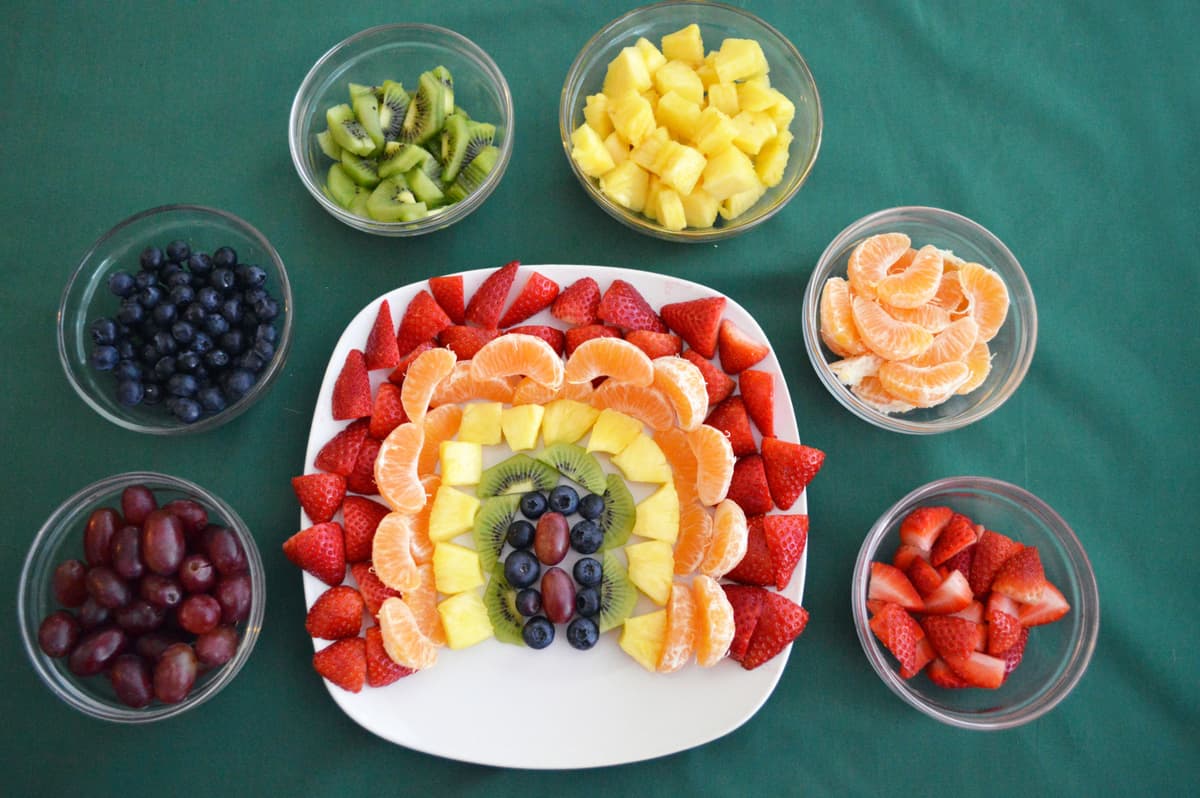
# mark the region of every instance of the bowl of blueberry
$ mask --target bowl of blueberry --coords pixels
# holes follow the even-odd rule
[[[123,221],[99,239],[84,256],[64,290],[58,314],[58,349],[68,380],[85,402],[108,420],[132,431],[163,435],[212,429],[241,414],[264,394],[283,367],[292,339],[292,292],[284,265],[271,243],[249,223],[223,210],[191,205],[170,205],[147,210]]]

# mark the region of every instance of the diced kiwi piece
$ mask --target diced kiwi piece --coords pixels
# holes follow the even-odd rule
[[[470,124],[466,118],[452,113],[446,120],[440,138],[440,159],[443,166],[443,179],[447,182],[453,181],[458,174],[467,152]]]
[[[441,129],[447,114],[445,103],[445,94],[448,87],[431,72],[425,72],[419,78],[417,92],[410,103],[401,127],[399,140],[408,143],[421,143],[431,138]]]
[[[342,167],[354,182],[361,186],[373,188],[379,184],[380,180],[377,163],[374,159],[361,157],[349,151],[343,150],[341,158]]]
[[[327,109],[326,116],[328,128],[335,142],[343,149],[361,156],[371,155],[375,148],[375,144],[364,128],[357,119],[351,105],[341,104]]]
[[[428,152],[418,145],[389,141],[385,145],[383,158],[379,161],[379,174],[382,179],[407,172],[423,163],[428,158],[433,158]]]
[[[472,122],[469,125],[469,136],[467,144],[467,151],[464,157],[464,165],[468,164],[473,161],[484,148],[492,145],[495,139],[496,127],[490,123]]]
[[[354,198],[357,185],[340,163],[333,163],[328,172],[326,182],[327,195],[335,202],[347,209]]]
[[[353,97],[352,105],[355,115],[361,125],[377,148],[382,146],[385,139],[380,123],[379,112],[379,102],[372,87],[365,87],[367,90]]]
[[[560,474],[552,466],[523,454],[517,454],[483,471],[476,489],[476,495],[481,498],[511,494],[520,495],[533,491],[548,491],[557,484]]]
[[[406,175],[406,179],[415,197],[428,206],[436,205],[442,201],[444,194],[436,182],[432,179],[418,166],[409,171]]]
[[[404,208],[415,204],[415,198],[402,177],[398,175],[393,177],[382,180],[372,193],[367,202],[367,209],[370,217],[379,221],[389,222],[407,220],[402,218],[405,214]]]
[[[464,109],[459,106],[455,105],[453,111],[453,113],[461,116],[468,120],[471,119],[470,115]]]
[[[356,184],[354,196],[347,209],[352,213],[360,217],[369,218],[369,213],[367,207],[367,203],[372,192],[371,189]]]
[[[621,546],[628,541],[636,520],[636,505],[633,497],[621,476],[614,473],[607,475],[605,488],[602,494],[604,509],[598,521],[599,525],[604,537],[602,547],[607,550]]]
[[[517,591],[508,582],[504,574],[503,565],[498,563],[493,568],[483,599],[496,639],[501,642],[524,646],[522,631],[523,619],[516,608],[515,599]]]
[[[420,201],[416,202],[404,204],[398,211],[398,217],[396,221],[405,222],[415,221],[424,218],[429,215],[429,210],[426,204]]]
[[[374,95],[376,92],[376,87],[368,85],[360,84],[352,82],[348,84],[348,91],[352,105],[354,100],[363,95]]]
[[[334,160],[340,160],[342,149],[334,140],[330,131],[326,130],[317,134],[317,141],[320,148],[325,155]]]
[[[631,614],[637,602],[637,592],[629,577],[625,568],[611,551],[605,551],[602,560],[602,578],[598,590],[600,597],[600,609],[597,620],[600,633],[604,633],[621,625]]]
[[[519,512],[520,494],[495,496],[483,499],[473,525],[472,534],[483,571],[491,571],[497,563],[506,539],[508,528]]]
[[[537,459],[551,466],[564,476],[593,493],[600,493],[606,489],[605,473],[596,459],[581,446],[560,442],[547,447],[538,455]]]
[[[446,191],[446,195],[449,202],[458,202],[480,187],[495,166],[499,151],[496,147],[490,145],[483,148],[475,158],[465,167]]]
[[[451,74],[447,68],[443,66],[437,66],[431,73],[436,80],[442,85],[443,89],[441,94],[442,100],[442,119],[454,112],[455,107],[455,99],[453,79]]]
[[[400,83],[386,79],[381,86],[377,96],[379,100],[379,118],[382,132],[386,141],[395,141],[400,138],[403,124],[407,113],[411,98]]]

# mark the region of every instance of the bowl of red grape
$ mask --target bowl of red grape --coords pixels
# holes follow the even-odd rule
[[[259,551],[245,523],[225,501],[192,482],[156,472],[130,472],[105,478],[78,491],[54,511],[33,539],[19,579],[18,608],[25,651],[37,675],[58,698],[87,715],[116,722],[141,723],[172,717],[206,701],[232,681],[252,653],[264,615],[265,575]]]

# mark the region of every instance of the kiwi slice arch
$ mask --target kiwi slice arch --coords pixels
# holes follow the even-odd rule
[[[360,156],[368,156],[375,150],[375,144],[355,115],[354,111],[349,104],[341,104],[330,108],[326,111],[326,119],[329,131],[334,141],[343,149]]]
[[[484,604],[496,638],[500,642],[524,646],[522,631],[523,620],[516,608],[515,602],[516,590],[508,583],[503,570],[503,565],[498,563],[494,567],[484,594]]]
[[[491,571],[497,564],[506,539],[508,529],[519,511],[520,495],[503,495],[484,499],[476,516],[472,529],[473,540],[484,571]]]
[[[592,493],[602,493],[606,488],[606,479],[604,471],[597,460],[581,446],[560,442],[547,447],[538,455],[537,459],[555,469],[564,476]]]
[[[637,517],[636,504],[634,498],[620,475],[614,473],[607,475],[605,488],[602,494],[605,508],[597,522],[604,536],[602,547],[607,550],[622,546],[627,542],[632,532]]]
[[[606,551],[603,556],[601,582],[597,589],[600,596],[600,610],[596,619],[601,634],[620,626],[632,613],[637,601],[637,592],[624,567],[612,552]]]
[[[560,476],[559,472],[551,465],[522,454],[517,454],[483,471],[476,489],[476,495],[481,498],[510,494],[520,495],[533,491],[548,491],[557,484]]]

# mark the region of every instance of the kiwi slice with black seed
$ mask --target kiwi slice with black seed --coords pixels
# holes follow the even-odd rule
[[[361,186],[372,188],[378,185],[381,179],[378,170],[378,164],[374,159],[361,157],[349,151],[343,150],[341,158],[342,167],[354,182]]]
[[[382,133],[386,141],[395,141],[400,138],[403,125],[410,104],[412,99],[400,83],[386,79],[381,86],[377,95],[379,102],[379,119]]]
[[[430,74],[438,81],[442,88],[441,96],[442,102],[441,115],[442,119],[454,112],[455,107],[455,102],[454,85],[452,75],[446,67],[442,66],[437,66]]]
[[[447,182],[453,181],[458,174],[467,153],[470,126],[470,122],[465,118],[456,114],[451,114],[447,118],[440,137],[440,160],[443,166],[443,179]]]
[[[344,208],[348,208],[355,195],[358,186],[345,170],[340,162],[331,165],[327,175],[325,187],[327,196],[333,201]]]
[[[631,614],[637,602],[637,592],[629,577],[625,568],[611,551],[606,551],[603,556],[601,582],[597,589],[600,596],[600,608],[597,618],[600,633],[604,633],[621,625]]]
[[[493,169],[498,158],[499,150],[494,146],[489,145],[485,147],[465,166],[446,192],[447,199],[451,202],[458,202],[479,188]]]
[[[536,459],[553,467],[564,476],[592,493],[599,493],[605,490],[606,484],[605,474],[598,461],[582,447],[567,443],[556,443],[544,449]]]
[[[431,155],[419,145],[390,141],[385,144],[383,157],[379,160],[379,172],[381,179],[408,172],[414,168],[421,165],[428,159],[432,159]]]
[[[636,520],[636,504],[631,493],[620,475],[614,473],[607,475],[605,488],[602,494],[604,509],[597,521],[604,536],[602,547],[607,550],[624,545],[629,538]]]
[[[372,193],[371,189],[364,187],[356,184],[354,196],[346,209],[360,217],[369,217],[369,213],[367,209],[367,203]]]
[[[443,192],[436,182],[419,166],[409,171],[406,175],[406,179],[415,197],[420,201],[431,207],[440,203],[444,196]]]
[[[446,86],[431,72],[425,72],[419,78],[417,91],[408,107],[401,129],[399,140],[408,143],[421,143],[431,138],[441,129],[447,114],[445,103]]]
[[[468,127],[469,131],[466,153],[464,157],[464,165],[468,164],[473,161],[484,148],[492,145],[495,139],[496,128],[492,124],[480,122],[470,122]]]
[[[517,454],[483,471],[476,489],[476,495],[480,498],[514,494],[518,496],[533,491],[548,491],[558,483],[560,474],[550,465],[523,454]]]
[[[397,175],[381,181],[368,199],[367,207],[370,217],[379,221],[403,221],[408,212],[405,208],[416,203],[416,198],[409,189],[402,176]]]
[[[497,495],[483,500],[472,527],[472,534],[483,571],[491,571],[497,563],[506,539],[508,528],[519,512],[520,495]]]
[[[353,97],[352,105],[356,118],[372,141],[375,149],[381,147],[385,141],[380,122],[379,111],[379,102],[372,87],[362,87],[366,89]]]
[[[515,605],[516,589],[510,585],[505,577],[502,564],[496,564],[493,569],[483,599],[496,639],[501,642],[524,646],[522,631],[523,619],[517,610]]]
[[[353,109],[347,104],[341,104],[327,109],[326,116],[329,131],[333,139],[343,150],[347,150],[359,156],[368,156],[375,150],[375,143],[356,117]]]

